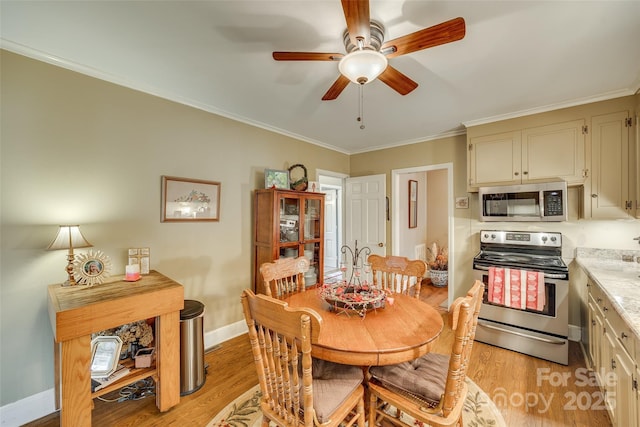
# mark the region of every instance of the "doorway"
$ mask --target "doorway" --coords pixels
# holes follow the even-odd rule
[[[325,226],[324,235],[324,268],[323,277],[326,279],[341,274],[339,267],[339,259],[340,249],[343,244],[343,227],[344,185],[344,181],[348,176],[344,174],[323,170],[317,170],[317,180],[319,184],[320,192],[325,193],[325,218],[324,222]]]
[[[391,217],[392,237],[392,254],[412,258],[421,258],[418,254],[418,244],[423,243],[428,245],[433,241],[439,241],[440,246],[447,246],[449,254],[453,254],[453,163],[445,163],[436,165],[424,166],[394,170],[391,171],[392,189],[392,213]],[[419,227],[420,241],[416,240],[415,233],[408,232],[408,212],[409,208],[406,183],[410,179],[418,182],[418,203],[417,226]],[[430,223],[439,222],[437,226],[427,229],[429,210],[433,208],[435,203],[429,201],[427,190],[432,193],[436,192],[440,194],[438,198],[442,200],[435,207],[438,212],[437,216],[432,212],[433,221]],[[447,294],[447,308],[452,304],[454,293],[454,273],[451,256],[449,262],[449,276]],[[446,228],[446,233],[441,229]]]

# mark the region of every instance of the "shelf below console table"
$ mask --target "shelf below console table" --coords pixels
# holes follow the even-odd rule
[[[155,271],[135,282],[116,280],[91,287],[52,285],[48,286],[48,309],[54,336],[54,362],[56,389],[56,407],[61,409],[60,418],[61,426],[91,426],[92,397],[90,371],[91,357],[91,334],[97,332],[140,320],[155,317],[156,367],[135,371],[131,376],[121,380],[123,385],[138,380],[140,375],[153,376],[156,381],[156,407],[163,412],[178,404],[180,399],[180,312],[183,308],[184,294],[182,285]]]

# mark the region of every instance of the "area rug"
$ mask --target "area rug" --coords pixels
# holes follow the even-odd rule
[[[260,427],[262,414],[259,405],[261,394],[258,384],[229,404],[209,422],[206,427]],[[498,409],[488,396],[472,381],[467,379],[469,390],[464,406],[463,423],[465,427],[482,427],[486,426],[497,427],[506,427],[504,420]],[[426,424],[418,423],[407,415],[403,414],[408,424],[423,427],[427,427]]]

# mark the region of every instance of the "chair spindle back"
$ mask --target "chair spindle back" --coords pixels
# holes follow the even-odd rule
[[[305,284],[304,275],[309,269],[310,263],[308,259],[304,257],[296,258],[282,258],[270,263],[264,263],[259,267],[264,281],[264,286],[266,295],[283,300],[292,294],[305,291]]]
[[[422,280],[426,272],[427,267],[424,261],[420,260],[410,260],[406,257],[370,255],[367,260],[370,263],[373,276],[373,284],[383,289],[405,294],[409,294],[412,287],[414,297],[419,298]]]

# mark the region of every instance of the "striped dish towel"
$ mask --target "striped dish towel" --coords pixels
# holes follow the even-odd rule
[[[496,267],[489,267],[488,295],[488,302],[522,310],[527,309],[539,311],[543,310],[545,303],[545,294],[544,275],[542,272]]]

